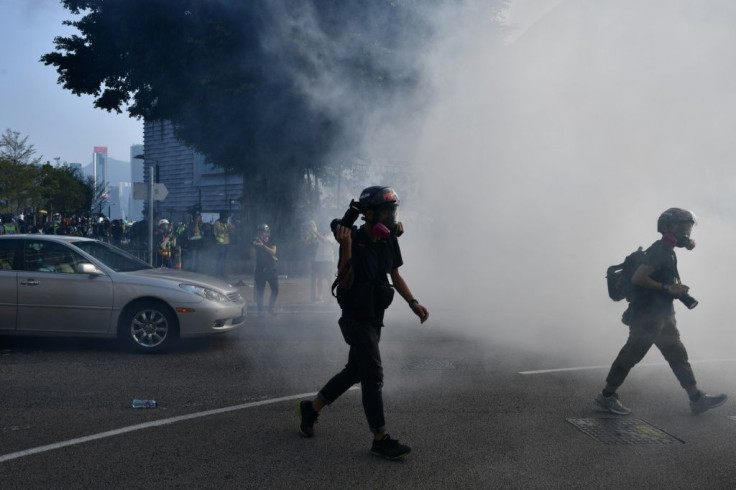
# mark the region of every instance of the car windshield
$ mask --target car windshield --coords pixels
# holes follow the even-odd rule
[[[153,268],[145,262],[126,252],[118,248],[102,242],[96,241],[73,241],[73,245],[89,254],[110,268],[117,272],[128,272],[146,269]]]

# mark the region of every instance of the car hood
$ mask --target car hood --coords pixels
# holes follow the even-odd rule
[[[215,277],[197,273],[166,268],[157,268],[153,269],[146,269],[124,273],[127,275],[157,279],[162,279],[199,285],[205,287],[214,288],[226,291],[230,291],[235,288],[228,283]]]

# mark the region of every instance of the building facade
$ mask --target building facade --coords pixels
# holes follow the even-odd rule
[[[240,210],[240,200],[242,193],[242,177],[238,175],[229,175],[222,169],[208,163],[202,155],[177,140],[174,135],[173,126],[169,121],[154,121],[144,123],[143,174],[143,181],[149,184],[152,172],[154,181],[165,185],[168,193],[165,199],[154,203],[154,214],[156,219],[165,218],[171,221],[187,221],[189,212],[197,206],[206,218],[225,210],[236,216]],[[140,159],[135,159],[133,166],[139,165]],[[147,211],[147,202],[143,207]]]

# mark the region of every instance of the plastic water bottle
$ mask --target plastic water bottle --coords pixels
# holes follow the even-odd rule
[[[158,407],[157,401],[152,399],[134,399],[132,402],[132,407],[137,409],[140,408],[144,408],[149,409]]]

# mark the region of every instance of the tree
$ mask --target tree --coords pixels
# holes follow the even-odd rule
[[[43,166],[39,165],[41,159],[35,157],[35,149],[28,141],[28,137],[21,138],[19,133],[8,129],[0,139],[0,173],[3,177],[0,181],[0,212],[16,214],[41,209],[51,210],[67,214],[88,214],[92,203],[93,185],[89,179],[85,179],[77,171],[66,164],[59,164],[58,158],[56,167],[48,163]]]
[[[394,96],[408,95],[416,83],[416,62],[409,63],[430,27],[418,7],[422,2],[390,0],[361,1],[357,0],[254,0],[247,2],[224,2],[216,0],[62,0],[66,9],[82,18],[64,23],[78,28],[80,35],[55,38],[56,51],[43,55],[42,62],[56,67],[61,85],[74,93],[93,95],[95,107],[153,121],[172,120],[178,138],[206,156],[214,164],[245,176],[244,204],[251,212],[250,220],[260,220],[268,208],[275,219],[286,220],[293,211],[305,172],[317,170],[328,161],[333,151],[352,145],[373,109],[389,102]]]
[[[40,170],[39,182],[42,204],[45,209],[61,213],[66,215],[75,214],[83,215],[89,213],[92,204],[94,191],[94,184],[91,177],[84,178],[77,171],[66,164],[56,167],[46,163]]]
[[[38,165],[41,161],[42,157],[35,157],[36,151],[33,145],[27,142],[28,136],[21,138],[20,133],[6,128],[6,132],[0,136],[0,159],[16,165]]]

